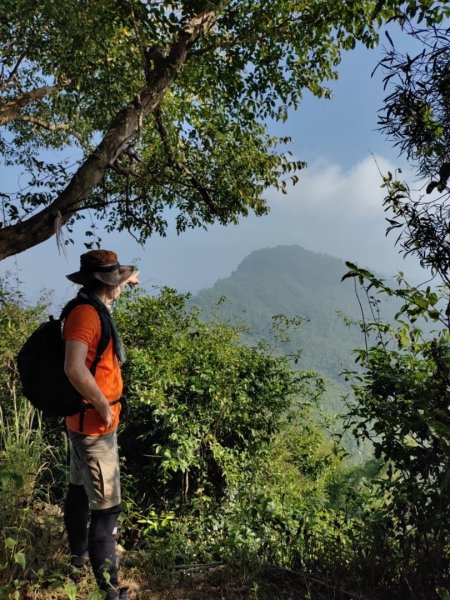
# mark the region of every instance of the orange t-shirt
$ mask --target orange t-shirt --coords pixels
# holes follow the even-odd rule
[[[86,367],[90,368],[96,356],[101,336],[101,321],[96,309],[88,303],[74,307],[65,320],[63,334],[64,341],[73,340],[83,342],[88,348],[86,360]],[[96,368],[95,375],[95,380],[108,402],[113,402],[121,397],[123,389],[123,384],[119,362],[113,347],[113,342],[111,338]],[[83,431],[79,431],[80,419],[79,413],[66,418],[66,424],[69,430],[87,435],[104,435],[113,431],[118,427],[121,404],[117,403],[111,406],[114,416],[112,426],[108,428],[96,409],[91,408],[86,410],[84,414]]]

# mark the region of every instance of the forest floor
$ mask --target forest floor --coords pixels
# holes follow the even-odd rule
[[[252,571],[222,566],[217,566],[210,568],[190,569],[182,573],[175,573],[172,578],[158,581],[143,581],[130,585],[130,598],[138,600],[289,600],[322,599],[336,597],[334,593],[323,595],[301,576],[294,574],[290,574],[266,567],[261,567]]]
[[[354,594],[335,588],[324,582],[305,577],[300,574],[284,571],[268,566],[261,566],[251,570],[224,565],[200,566],[149,576],[142,567],[124,567],[121,571],[121,586],[128,587],[128,600],[295,600],[364,599],[358,594]],[[20,600],[67,600],[68,596],[67,591],[62,588],[47,588],[43,586],[29,591],[21,590]],[[76,600],[86,600],[91,592],[97,588],[90,570],[86,569],[74,578],[77,587]],[[10,599],[18,597],[11,595]]]

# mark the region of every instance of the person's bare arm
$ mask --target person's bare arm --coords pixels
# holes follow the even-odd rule
[[[75,340],[67,340],[65,346],[65,359],[64,370],[69,380],[79,393],[91,403],[99,413],[108,428],[112,425],[113,418],[113,414],[108,402],[96,382],[92,374],[85,364],[88,348],[83,342]]]

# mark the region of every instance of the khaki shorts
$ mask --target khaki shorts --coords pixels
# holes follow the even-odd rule
[[[119,461],[116,431],[102,436],[88,436],[69,431],[70,447],[70,469],[69,480],[71,484],[84,486],[89,500],[89,506],[91,510],[100,510],[110,508],[121,503]]]

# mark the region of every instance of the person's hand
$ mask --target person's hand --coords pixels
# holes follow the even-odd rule
[[[124,285],[128,285],[132,287],[133,287],[140,284],[139,277],[139,271],[134,271],[130,276],[123,284]]]
[[[114,415],[109,404],[104,404],[106,405],[101,404],[103,405],[97,409],[100,414],[101,417],[105,423],[107,430],[111,427],[113,423]]]

